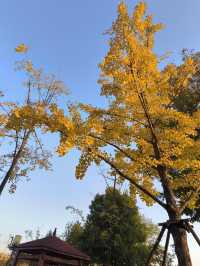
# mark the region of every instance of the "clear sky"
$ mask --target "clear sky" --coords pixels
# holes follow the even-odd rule
[[[36,64],[43,67],[47,72],[54,73],[59,79],[63,80],[72,93],[67,99],[100,105],[104,104],[104,100],[99,95],[99,89],[97,82],[99,72],[97,66],[101,61],[107,50],[107,37],[103,34],[111,25],[116,16],[117,0],[11,0],[1,1],[0,18],[0,87],[10,99],[20,99],[20,89],[21,76],[13,71],[14,63],[19,57],[14,54],[14,47],[24,41],[30,48],[29,55]],[[5,247],[9,233],[22,235],[27,228],[35,230],[38,226],[44,232],[58,226],[58,231],[62,233],[65,223],[71,219],[70,215],[65,210],[65,205],[73,205],[83,210],[86,215],[91,200],[97,192],[102,192],[105,187],[104,181],[98,174],[98,170],[94,167],[89,170],[86,178],[82,181],[75,180],[74,171],[78,156],[77,152],[73,152],[64,158],[54,157],[53,162],[53,172],[36,171],[31,174],[31,182],[20,182],[17,191],[14,195],[9,195],[5,189],[0,201],[0,248]],[[172,52],[170,60],[175,63],[179,62],[182,48],[200,50],[200,36],[199,32],[200,18],[199,14],[200,6],[200,0],[148,0],[149,9],[155,16],[155,21],[163,22],[166,26],[164,30],[156,35],[156,52],[160,55],[168,51]],[[166,218],[160,209],[156,207],[149,209],[139,204],[142,213],[155,222],[162,221]],[[190,246],[195,266],[199,266],[200,255],[198,255],[198,247],[190,238]],[[126,0],[130,10],[136,5],[136,0]],[[52,143],[52,146],[56,145],[56,139],[48,136],[47,141]],[[200,234],[199,226],[196,231]]]

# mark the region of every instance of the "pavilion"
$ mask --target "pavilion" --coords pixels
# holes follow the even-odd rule
[[[85,254],[76,248],[62,240],[56,237],[56,229],[53,235],[50,235],[44,238],[24,243],[17,245],[14,249],[14,256],[12,266],[88,266],[90,262],[90,257]]]

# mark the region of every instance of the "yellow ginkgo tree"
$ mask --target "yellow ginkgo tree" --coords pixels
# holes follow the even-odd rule
[[[18,181],[29,178],[29,173],[38,167],[46,170],[51,168],[50,158],[52,154],[47,150],[46,150],[42,142],[42,129],[44,122],[44,118],[50,110],[51,105],[55,104],[58,95],[65,93],[65,88],[63,83],[55,78],[53,75],[45,75],[41,69],[37,69],[30,60],[25,58],[16,63],[17,70],[21,70],[25,73],[27,78],[24,83],[25,87],[20,89],[19,94],[24,96],[22,102],[5,102],[2,96],[0,106],[0,135],[1,139],[0,152],[1,156],[0,157],[0,196],[6,185],[9,184],[9,192],[15,192]],[[27,52],[27,47],[25,44],[21,44],[16,47],[15,51],[22,54]]]
[[[188,55],[180,65],[170,64],[161,69],[159,63],[161,59],[154,53],[154,34],[162,28],[162,24],[154,24],[150,15],[146,15],[146,4],[142,2],[135,7],[134,11],[130,16],[124,3],[119,4],[117,18],[109,32],[110,36],[109,51],[100,65],[101,73],[99,82],[101,86],[101,95],[108,99],[108,104],[106,108],[100,108],[84,104],[69,107],[70,115],[66,115],[55,104],[51,109],[51,113],[45,121],[46,125],[50,131],[60,133],[60,144],[57,150],[61,156],[73,148],[77,148],[81,153],[79,163],[76,169],[76,177],[82,180],[87,169],[92,163],[99,164],[104,163],[109,166],[109,174],[116,176],[121,180],[129,181],[133,197],[139,196],[148,205],[156,203],[168,213],[169,220],[180,221],[186,207],[193,207],[198,197],[200,186],[200,141],[195,139],[200,123],[200,114],[198,110],[191,115],[181,112],[174,108],[173,101],[181,92],[187,89],[196,71],[196,64]],[[191,262],[185,228],[178,226],[178,224],[170,228],[173,238],[177,257],[180,266],[190,266]],[[188,187],[184,193],[175,194],[175,191]]]

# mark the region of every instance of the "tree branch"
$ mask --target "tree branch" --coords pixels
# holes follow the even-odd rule
[[[143,92],[140,92],[136,85],[136,91],[138,95],[139,100],[143,109],[145,117],[146,117],[148,123],[152,138],[152,144],[155,156],[156,159],[159,160],[161,159],[160,148],[159,150],[158,140],[154,130],[154,126],[151,119],[148,108],[148,103]],[[166,170],[164,166],[162,165],[158,165],[157,168],[158,173],[162,184],[166,199],[167,204],[169,204],[168,206],[172,209],[177,210],[177,206],[175,198],[175,196],[172,189],[170,188],[169,181],[166,175]],[[135,79],[135,75],[132,69],[132,65],[130,65],[130,70],[133,77],[133,79]]]
[[[18,150],[13,158],[13,159],[10,166],[3,179],[3,180],[0,185],[0,197],[1,195],[3,190],[8,181],[12,174],[14,169],[18,162],[24,149],[24,147],[25,147],[30,134],[31,134],[31,131],[27,131],[29,132],[25,133],[21,144]]]
[[[128,176],[119,170],[114,164],[104,157],[102,156],[103,155],[97,154],[97,156],[109,165],[122,177],[127,180],[137,188],[141,191],[147,195],[156,202],[162,207],[165,209],[167,208],[166,204],[160,200],[143,187],[141,186],[133,180]]]
[[[99,140],[113,147],[122,153],[132,161],[135,161],[128,153],[118,146],[117,145],[110,142],[106,140],[105,140],[102,138],[98,136],[96,136],[90,133],[89,136]]]
[[[38,136],[37,135],[35,128],[33,132],[34,133],[36,140],[36,144],[37,142],[39,146],[41,151],[42,151],[43,154],[44,152],[43,147],[41,142]]]
[[[193,198],[197,195],[200,190],[200,186],[196,191],[192,191],[190,194],[183,203],[179,209],[179,213],[182,214],[191,200]]]
[[[146,127],[147,127],[147,125],[139,120],[128,116],[121,115],[116,113],[112,113],[108,111],[103,111],[103,115],[104,114],[111,116],[114,116],[126,119],[129,119],[131,121],[136,122]]]
[[[156,135],[154,131],[154,127],[149,114],[147,106],[147,102],[143,94],[144,93],[140,93],[142,94],[137,96],[140,98],[141,104],[145,113],[145,115],[147,119],[153,140],[153,142],[152,143],[156,159],[158,160],[161,158],[160,151],[158,144],[158,140]],[[168,179],[166,175],[166,171],[162,165],[158,165],[157,168],[161,181],[163,184],[163,188],[166,194],[166,198],[167,202],[171,205],[170,207],[176,208],[176,203],[175,196],[172,189],[170,188]]]

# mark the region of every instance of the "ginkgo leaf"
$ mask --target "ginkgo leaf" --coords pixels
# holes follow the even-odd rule
[[[26,53],[28,49],[28,47],[23,43],[19,44],[15,49],[15,51],[18,53]]]

